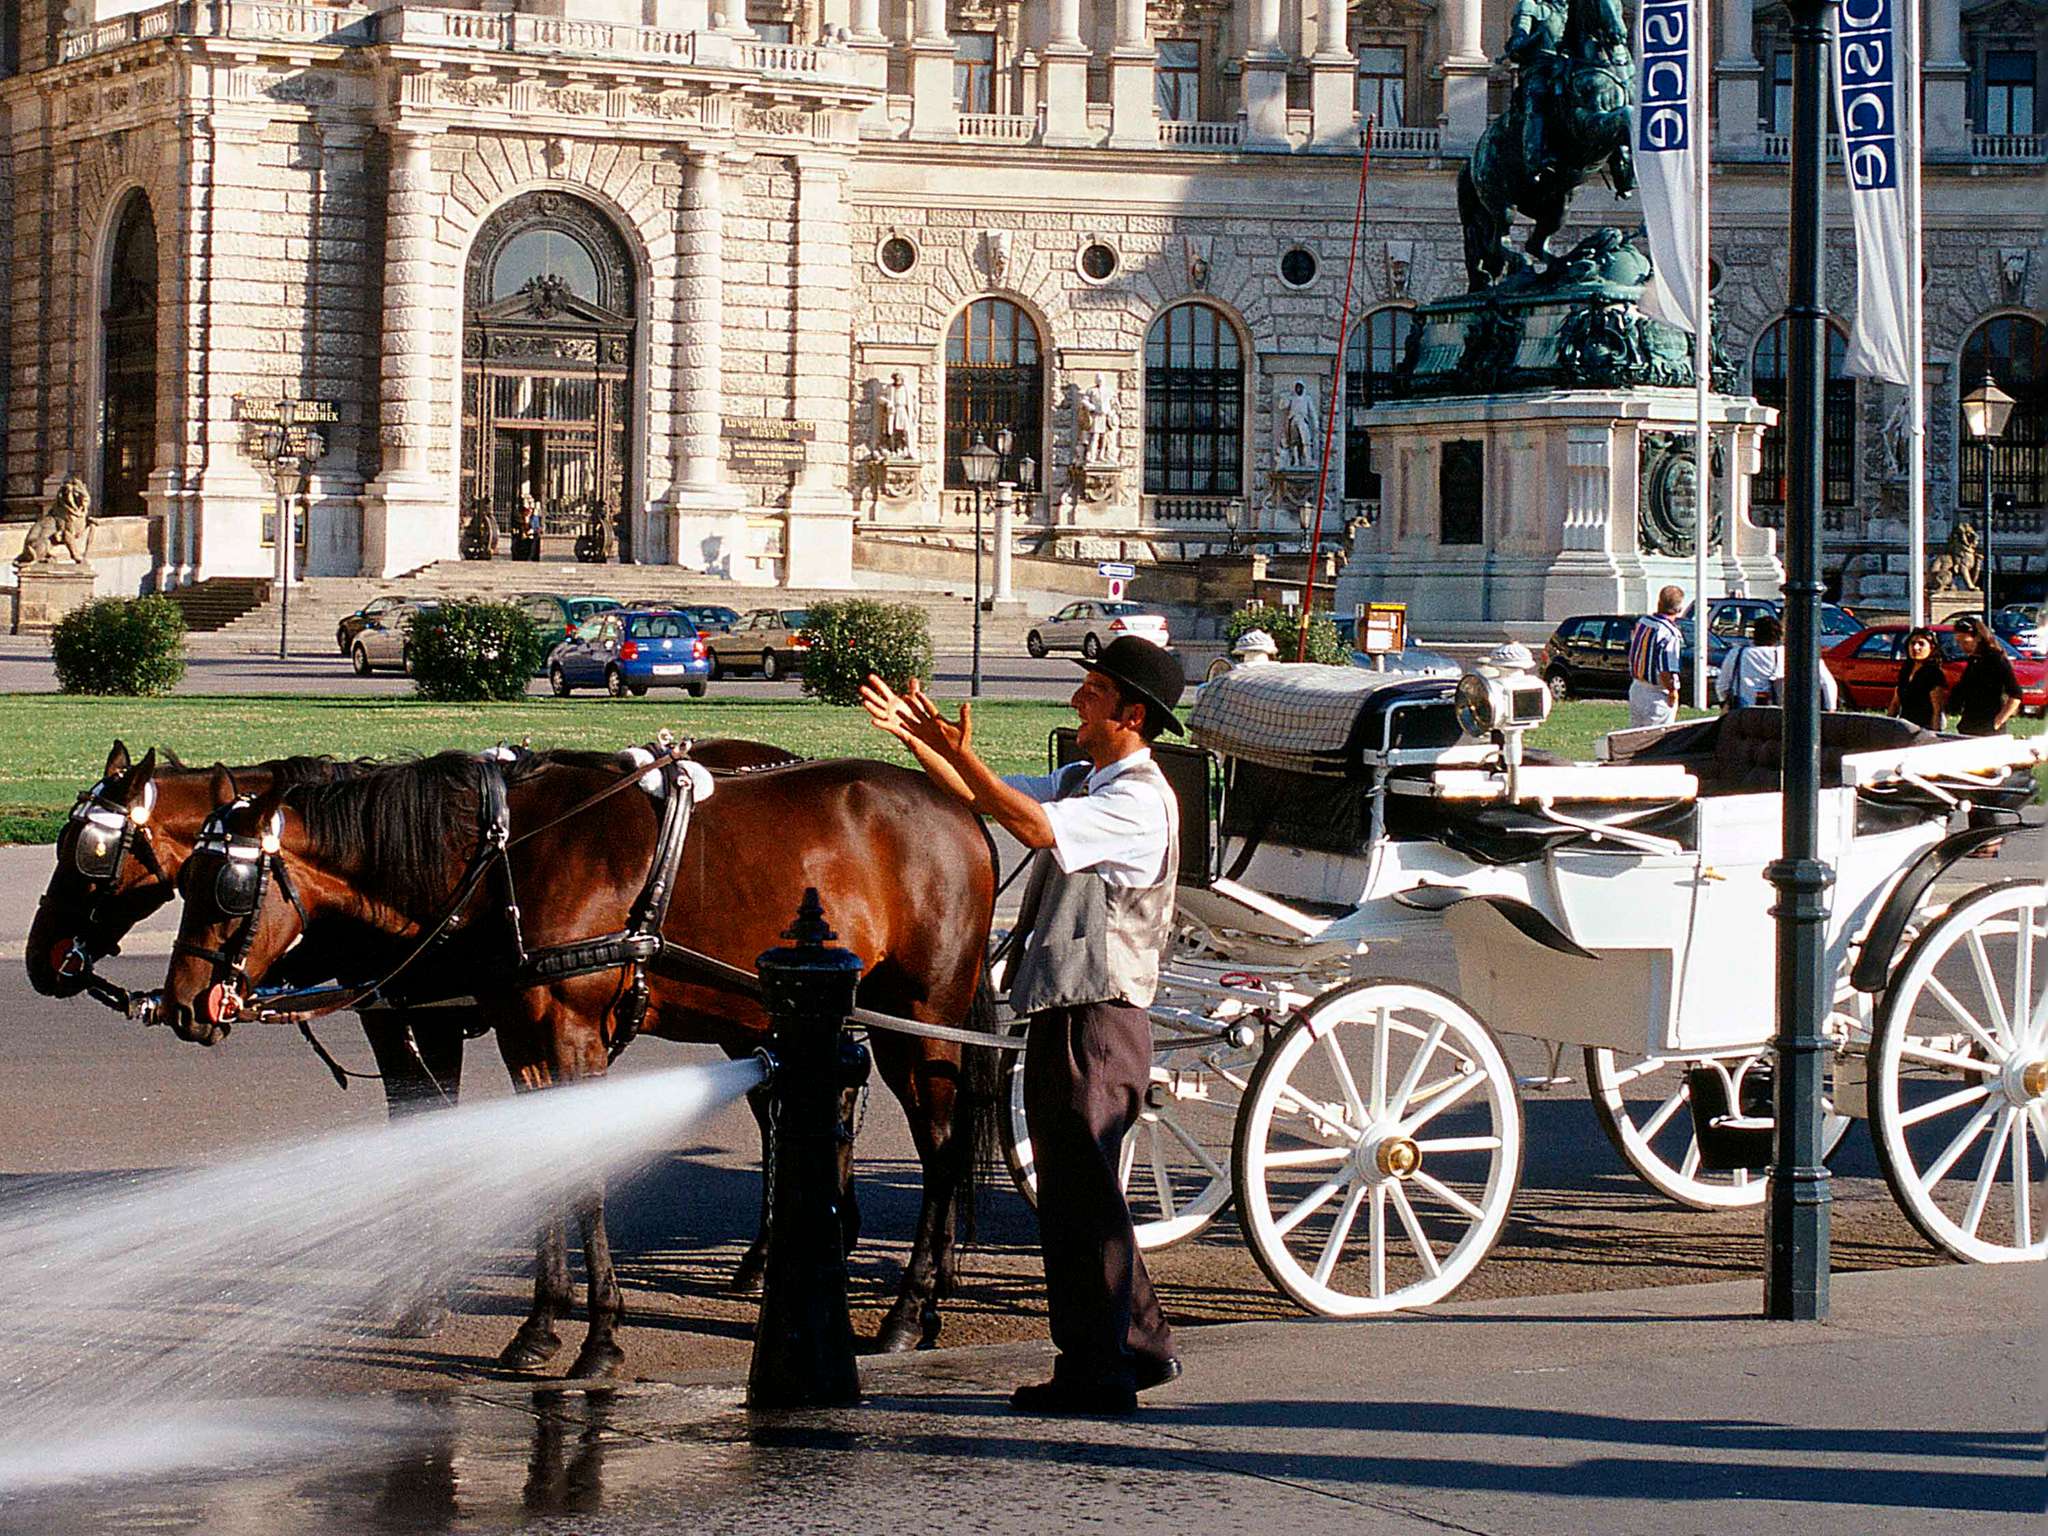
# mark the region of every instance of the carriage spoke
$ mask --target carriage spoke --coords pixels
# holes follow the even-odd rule
[[[1172,1183],[1165,1159],[1159,1128],[1156,1124],[1149,1130],[1148,1141],[1149,1158],[1155,1191],[1163,1216],[1171,1221],[1178,1212],[1173,1196]]]
[[[1205,1148],[1198,1143],[1173,1117],[1162,1115],[1161,1122],[1169,1131],[1203,1167],[1214,1178],[1226,1178],[1226,1171]],[[1340,1158],[1347,1154],[1342,1151],[1336,1151],[1333,1157]]]
[[[1985,1030],[1981,1023],[1956,999],[1948,987],[1937,977],[1930,975],[1927,980],[1927,989],[1954,1019],[1995,1060],[2003,1060],[2010,1049],[2003,1041]],[[1994,997],[1994,1012],[2000,1035],[2004,1033],[2003,1014],[1987,971],[1980,974],[1980,979]],[[1974,931],[1968,937],[1974,942],[1977,936]]]
[[[1136,1136],[1126,1136],[1119,1151],[1118,1172],[1118,1186],[1120,1190],[1127,1190],[1136,1155]]]
[[[1433,1023],[1409,1065],[1392,1097],[1382,1107],[1384,1112],[1397,1116],[1403,1112],[1415,1094],[1423,1072],[1441,1044],[1447,1029],[1447,1021],[1438,1018]]]
[[[1744,1168],[1731,1170],[1731,1186],[1737,1188],[1746,1188],[1751,1181],[1752,1175],[1751,1170]]]
[[[1375,1118],[1386,1113],[1386,1093],[1391,1045],[1391,1022],[1388,1009],[1383,1007],[1377,1010],[1374,1032],[1370,1112]]]
[[[1475,1071],[1442,1090],[1426,1101],[1423,1108],[1402,1124],[1403,1133],[1412,1136],[1435,1117],[1461,1100],[1474,1089],[1487,1082],[1485,1074]]]
[[[1485,1220],[1485,1211],[1459,1192],[1427,1172],[1419,1170],[1412,1175],[1413,1182],[1428,1189],[1459,1212],[1475,1221]]]
[[[1616,1069],[1611,1080],[1613,1088],[1617,1091],[1645,1077],[1652,1076],[1668,1067],[1670,1063],[1667,1058],[1651,1057],[1628,1068]]]
[[[1370,1294],[1376,1299],[1384,1298],[1386,1291],[1386,1185],[1373,1183],[1370,1187],[1369,1224]]]
[[[1364,1180],[1354,1180],[1313,1272],[1313,1278],[1318,1285],[1326,1285],[1348,1239],[1360,1205],[1366,1197],[1368,1187]]]
[[[1349,1180],[1342,1173],[1319,1186],[1275,1223],[1276,1233],[1283,1237],[1325,1204],[1339,1189],[1344,1187]]]
[[[1961,1157],[1973,1141],[1991,1122],[1997,1111],[1996,1104],[1986,1103],[1965,1125],[1950,1144],[1921,1177],[1920,1181],[1923,1191],[1931,1195],[1933,1189]]]
[[[1981,1222],[2012,1129],[2012,1111],[2008,1108],[2000,1112],[1996,1129],[1980,1166],[1962,1224],[1965,1234],[1974,1237]]]
[[[1346,1056],[1334,1031],[1322,1038],[1351,1115],[1361,1123],[1370,1123],[1376,1112],[1376,1106],[1369,1109],[1363,1100]],[[1383,1088],[1383,1052],[1385,1048],[1385,1030],[1375,1030],[1374,1052],[1375,1094]]]
[[[1363,1131],[1354,1127],[1337,1106],[1311,1099],[1290,1087],[1283,1085],[1278,1090],[1279,1105],[1331,1128],[1332,1133],[1341,1135],[1354,1144],[1363,1138]]]
[[[1681,1080],[1680,1086],[1662,1104],[1659,1108],[1644,1124],[1640,1134],[1645,1143],[1653,1141],[1680,1108],[1689,1102],[1690,1086],[1688,1080]]]
[[[2023,1124],[2019,1133],[2011,1138],[2011,1176],[2014,1198],[2015,1245],[2023,1249],[2032,1246],[2031,1180],[2027,1130]]]
[[[2020,1044],[2021,1025],[2026,1019],[2033,986],[2033,946],[2034,928],[2031,913],[2022,913],[2018,928],[2015,964],[2015,993],[2013,1003],[2013,1027],[2011,1037],[2016,1045]]]
[[[1979,1057],[1963,1056],[1939,1050],[1910,1038],[1900,1041],[1899,1050],[1901,1057],[1918,1062],[1976,1074],[1992,1074],[1998,1069],[1998,1064]]]
[[[1689,1142],[1680,1166],[1681,1178],[1691,1179],[1696,1175],[1701,1163],[1701,1153],[1697,1138],[1693,1137]]]
[[[1440,1277],[1441,1267],[1434,1250],[1413,1207],[1400,1183],[1394,1182],[1387,1186],[1389,1197],[1427,1274],[1433,1279]]]
[[[1975,1086],[1964,1088],[1922,1104],[1897,1116],[1901,1129],[1911,1127],[1968,1104],[1984,1099],[1991,1091],[1988,1084],[1981,1083]]]
[[[1265,1166],[1270,1169],[1304,1167],[1343,1162],[1352,1155],[1349,1148],[1314,1147],[1268,1153],[1264,1159]]]
[[[1965,939],[1980,991],[1987,1005],[1992,1033],[2001,1040],[2007,1039],[2009,1026],[2003,1002],[1982,937],[1981,931],[1973,928],[1966,933]],[[2027,946],[2023,944],[2018,947],[2023,955]]]
[[[1415,1144],[1419,1151],[1431,1153],[1448,1153],[1493,1150],[1499,1150],[1503,1145],[1502,1138],[1495,1134],[1417,1140]]]

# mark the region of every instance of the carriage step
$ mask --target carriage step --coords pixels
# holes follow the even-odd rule
[[[1722,1070],[1708,1064],[1688,1069],[1689,1101],[1702,1169],[1721,1172],[1758,1171],[1768,1167],[1772,1158],[1775,1124],[1772,1108],[1773,1079],[1768,1063],[1757,1063],[1741,1077],[1741,1107],[1731,1105],[1727,1079]]]

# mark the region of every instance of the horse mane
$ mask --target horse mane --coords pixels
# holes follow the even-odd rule
[[[348,759],[322,755],[296,755],[273,760],[269,763],[274,787],[290,788],[310,784],[323,784],[359,777],[382,768],[396,765],[390,760],[382,760],[366,756]]]

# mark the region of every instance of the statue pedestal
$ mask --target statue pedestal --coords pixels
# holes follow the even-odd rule
[[[17,568],[13,632],[47,632],[61,619],[93,598],[98,573],[92,565],[41,561]]]
[[[1932,624],[1946,624],[1963,615],[1979,615],[1983,613],[1985,600],[1982,592],[1977,590],[1959,589],[1940,592],[1930,592],[1927,596],[1928,622]]]
[[[1375,406],[1367,419],[1383,484],[1380,517],[1358,530],[1335,595],[1339,614],[1367,601],[1405,601],[1413,629],[1434,639],[1496,638],[1511,624],[1538,638],[1554,621],[1579,612],[1647,612],[1659,586],[1695,587],[1692,531],[1697,522],[1689,450],[1695,398],[1690,390],[1637,387],[1442,398]],[[1774,595],[1782,580],[1771,534],[1749,520],[1749,481],[1770,411],[1747,397],[1711,396],[1709,420],[1720,466],[1711,487],[1710,596],[1735,589]],[[1734,529],[1732,542],[1718,537],[1718,527]]]

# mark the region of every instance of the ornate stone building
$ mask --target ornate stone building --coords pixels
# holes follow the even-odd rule
[[[158,583],[269,571],[270,491],[246,444],[253,420],[282,395],[332,405],[302,533],[309,572],[387,574],[455,555],[475,509],[565,535],[606,513],[625,557],[800,584],[843,579],[854,539],[957,536],[971,512],[963,454],[981,439],[1023,495],[1022,536],[1069,554],[1167,557],[1245,539],[1300,540],[1299,506],[1335,394],[1332,496],[1368,516],[1378,496],[1365,414],[1388,386],[1414,303],[1463,285],[1454,171],[1503,92],[1504,0],[1042,0],[691,0],[173,0],[16,0],[0,13],[0,217],[0,418],[6,515],[25,516],[75,469],[107,512],[148,517]],[[1928,0],[1926,197],[1932,537],[1985,496],[1983,455],[1957,443],[1959,395],[1988,368],[2023,402],[1995,469],[2004,552],[2039,572],[2048,468],[2048,372],[2040,298],[2048,276],[2048,3]],[[1768,404],[1782,392],[1788,78],[1783,11],[1761,0],[1722,0],[1717,72],[1716,291],[1743,380]],[[1827,518],[1832,564],[1886,588],[1903,547],[1894,418],[1904,391],[1838,379],[1828,393]],[[1365,114],[1378,122],[1349,335],[1338,335]],[[1853,301],[1853,246],[1836,184],[1829,297],[1839,316]],[[1767,439],[1754,500],[1764,522],[1782,502],[1782,456]],[[1573,223],[1636,222],[1638,212],[1590,186]]]

